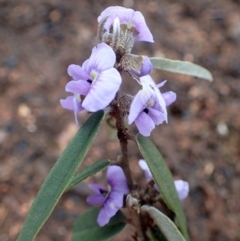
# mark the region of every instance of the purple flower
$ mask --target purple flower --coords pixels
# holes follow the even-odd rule
[[[87,198],[87,202],[92,205],[101,205],[102,207],[98,215],[98,217],[97,221],[99,225],[101,227],[105,225],[109,222],[110,218],[114,216],[119,209],[122,208],[123,204],[123,196],[129,192],[126,179],[122,169],[118,166],[110,166],[107,171],[107,178],[108,186],[107,188],[101,185],[97,184],[90,184],[89,186],[92,190],[96,192],[96,193],[92,195]]]
[[[179,199],[181,200],[185,199],[188,195],[189,191],[189,186],[188,182],[181,180],[175,180],[174,182],[176,190],[178,194]],[[139,165],[144,172],[147,181],[153,180],[152,175],[148,166],[145,160],[141,159],[139,161]],[[158,192],[159,190],[159,189],[157,185],[154,185],[155,188]]]
[[[153,179],[152,176],[152,175],[148,166],[145,160],[141,159],[140,159],[138,163],[141,169],[144,171],[145,177],[147,181],[148,182]]]
[[[188,182],[181,180],[175,180],[174,182],[176,190],[177,190],[178,196],[180,200],[181,200],[185,199],[188,195],[189,191],[189,186]]]
[[[82,107],[81,100],[81,96],[78,94],[74,94],[74,96],[68,96],[65,100],[61,99],[60,102],[63,108],[68,109],[72,111],[74,111],[75,121],[78,125],[77,113],[85,109]]]
[[[132,9],[122,7],[118,6],[113,6],[105,9],[98,18],[98,22],[99,22],[106,17],[108,17],[108,18],[104,26],[106,30],[109,30],[111,26],[114,22],[114,20],[117,16],[119,18],[120,24],[125,24],[127,25],[129,29],[133,27],[137,30],[138,34],[135,41],[141,41],[154,42],[153,37],[149,29],[146,24],[145,20],[143,16],[139,11],[135,11]]]
[[[129,124],[135,123],[140,133],[145,136],[149,136],[154,127],[166,121],[167,123],[167,112],[166,107],[172,103],[176,100],[176,94],[170,91],[162,94],[161,93],[158,88],[163,86],[166,81],[157,85],[154,82],[151,77],[148,75],[140,78],[140,82],[142,85],[142,90],[139,91],[133,100],[131,105],[129,114],[128,119]]]
[[[149,58],[146,56],[142,56],[144,60],[143,61],[143,65],[142,63],[140,74],[137,75],[140,77],[142,77],[147,75],[151,73],[153,67],[151,62]]]
[[[64,108],[69,109],[74,111],[75,115],[76,123],[77,121],[77,113],[82,110],[85,109],[90,112],[94,112],[104,108],[113,100],[121,84],[121,77],[118,71],[114,67],[116,60],[116,56],[114,52],[111,47],[104,43],[100,43],[95,47],[93,49],[90,58],[83,63],[82,67],[77,65],[73,65],[73,64],[68,67],[68,74],[74,79],[68,83],[65,88],[67,92],[71,92],[75,95],[60,101],[61,104]]]

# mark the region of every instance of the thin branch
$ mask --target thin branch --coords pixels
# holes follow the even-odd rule
[[[127,132],[127,130],[124,125],[123,118],[120,108],[117,108],[116,125],[118,133],[117,133],[120,144],[122,155],[119,163],[123,170],[125,174],[128,184],[130,191],[132,191],[134,187],[134,185],[133,181],[129,164],[128,155],[128,140],[129,136]]]

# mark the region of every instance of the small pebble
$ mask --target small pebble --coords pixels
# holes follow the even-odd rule
[[[222,136],[227,136],[229,134],[229,130],[227,125],[225,124],[227,123],[222,122],[218,124],[216,130],[217,128],[217,133]]]
[[[18,115],[21,117],[26,117],[31,114],[31,109],[25,104],[20,104],[18,108]]]

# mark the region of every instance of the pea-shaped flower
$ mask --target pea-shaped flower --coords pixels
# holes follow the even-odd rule
[[[104,43],[100,43],[95,47],[93,49],[90,58],[83,63],[82,67],[77,65],[73,65],[73,64],[68,67],[68,74],[74,79],[66,84],[65,90],[74,94],[75,95],[60,101],[63,107],[74,111],[75,115],[76,123],[77,121],[77,113],[84,109],[91,112],[95,112],[108,106],[115,96],[117,91],[118,91],[122,81],[121,77],[119,73],[114,67],[116,60],[116,56],[114,52],[111,47]]]
[[[141,41],[154,42],[153,37],[149,29],[146,24],[144,17],[141,12],[137,11],[135,11],[132,9],[119,6],[113,6],[105,9],[98,18],[98,22],[101,22],[104,18],[108,17],[104,26],[105,30],[109,30],[114,21],[117,16],[121,24],[125,24],[126,25],[128,29],[134,28],[137,36],[135,40],[136,41]]]
[[[145,136],[149,136],[151,132],[155,127],[155,126],[160,124],[167,120],[167,112],[166,107],[172,103],[176,100],[176,94],[171,91],[166,92],[162,94],[158,88],[163,86],[166,81],[157,85],[154,82],[151,77],[148,75],[139,79],[142,85],[142,90],[140,90],[134,98],[131,105],[128,118],[128,123],[130,124],[135,123],[140,133]]]
[[[114,216],[119,209],[123,207],[123,196],[129,192],[126,179],[122,169],[118,166],[110,166],[107,171],[107,178],[108,186],[106,187],[102,185],[96,184],[90,184],[89,186],[92,190],[96,192],[96,193],[92,195],[87,198],[87,202],[92,205],[101,205],[102,207],[98,215],[97,221],[99,225],[101,227],[105,225],[109,222],[110,218]]]

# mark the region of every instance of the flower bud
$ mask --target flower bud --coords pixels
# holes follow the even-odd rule
[[[141,77],[147,75],[151,73],[153,66],[152,68],[152,64],[150,60],[147,56],[141,56],[143,57],[143,61],[140,72],[139,74],[135,74],[139,77]]]
[[[122,58],[120,64],[120,69],[121,69],[134,75],[138,77],[142,77],[148,75],[152,70],[152,64],[150,60],[147,56],[141,56],[130,54],[125,54]]]

